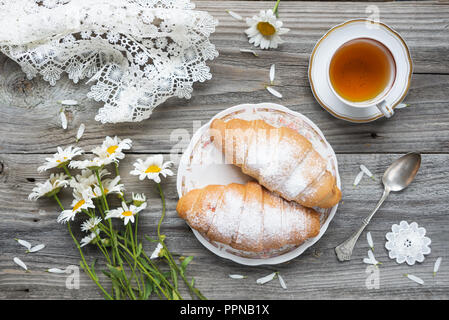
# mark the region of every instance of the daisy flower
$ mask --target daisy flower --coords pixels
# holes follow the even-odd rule
[[[163,163],[163,156],[161,155],[149,156],[145,161],[139,159],[132,165],[136,168],[129,173],[133,175],[138,175],[140,180],[147,178],[153,180],[157,183],[160,183],[161,180],[159,176],[161,174],[164,178],[167,176],[172,176],[173,172],[169,168],[173,163],[170,161]]]
[[[87,189],[80,193],[74,191],[73,195],[74,199],[72,203],[72,209],[65,210],[57,217],[57,222],[61,223],[65,223],[71,220],[73,221],[77,213],[81,212],[82,210],[86,210],[89,208],[95,208],[92,199],[94,196],[91,189]]]
[[[102,183],[103,188],[105,195],[116,193],[122,195],[123,195],[123,191],[125,190],[124,185],[119,183],[120,181],[120,176],[117,176],[113,179],[105,179]],[[93,187],[93,192],[96,197],[103,195],[100,186],[97,184]]]
[[[80,243],[80,247],[84,247],[86,245],[90,243],[94,240],[96,239],[100,232],[100,231],[98,228],[96,231],[92,232],[87,236],[81,239]]]
[[[130,139],[126,139],[122,140],[116,136],[113,138],[107,136],[100,147],[97,147],[92,150],[93,153],[97,155],[100,159],[104,159],[107,165],[108,164],[113,162],[117,162],[125,157],[125,154],[121,151],[130,149],[132,146],[132,142]]]
[[[41,172],[54,168],[58,167],[59,168],[64,166],[68,163],[75,157],[80,155],[84,152],[81,148],[69,146],[65,150],[60,147],[57,148],[57,153],[56,153],[50,158],[46,158],[46,163],[42,166],[38,167],[38,171]]]
[[[246,22],[249,27],[245,32],[249,38],[249,42],[262,49],[277,48],[279,44],[283,43],[283,40],[279,37],[284,34],[285,34],[290,30],[287,28],[282,28],[283,24],[280,20],[276,18],[274,10],[261,10],[259,14],[254,16],[251,18],[247,18]]]
[[[94,171],[87,169],[85,169],[80,172],[82,173],[73,177],[70,181],[70,186],[74,189],[76,189],[81,192],[82,190],[95,187],[98,183],[98,181],[96,175]],[[101,180],[104,176],[111,174],[105,169],[101,169],[103,170],[99,170],[99,175]]]
[[[133,204],[138,207],[142,205],[144,203],[146,203],[146,198],[145,194],[136,194],[132,193],[132,196]]]
[[[66,179],[67,179],[67,175],[63,173],[56,173],[58,174],[51,173],[50,178],[43,183],[36,183],[36,186],[32,189],[32,193],[28,195],[29,200],[36,200],[41,197],[44,196],[50,197],[58,193],[62,187],[66,187],[69,183]]]
[[[92,217],[82,223],[81,226],[81,230],[86,232],[90,231],[92,232],[102,220],[100,217]]]
[[[141,211],[146,208],[146,203],[145,203],[138,207],[131,205],[128,207],[125,202],[122,202],[122,207],[112,210],[108,211],[106,216],[105,219],[115,218],[119,218],[124,219],[124,225],[127,225],[130,220],[132,224],[133,222],[134,224],[134,215],[135,215]]]
[[[112,162],[105,158],[95,157],[92,159],[77,161],[72,161],[68,164],[70,168],[79,169],[88,169],[93,170],[101,168],[110,163]]]

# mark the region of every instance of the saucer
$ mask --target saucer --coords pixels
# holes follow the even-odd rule
[[[231,164],[223,163],[223,157],[221,152],[211,141],[209,131],[211,122],[215,119],[229,120],[235,118],[249,120],[263,120],[276,127],[285,126],[296,131],[308,139],[316,150],[327,162],[327,168],[336,178],[338,187],[341,188],[337,159],[334,151],[319,128],[309,119],[303,115],[278,104],[270,103],[263,103],[259,104],[243,104],[226,109],[214,116],[211,120],[196,131],[180,160],[177,177],[177,190],[180,198],[191,190],[204,187],[211,184],[226,185],[230,183],[238,183],[243,184],[254,179],[242,173],[241,169]],[[237,263],[251,266],[277,264],[286,262],[297,257],[321,238],[327,229],[338,208],[338,203],[334,207],[325,209],[321,208],[314,208],[320,215],[320,232],[316,237],[308,239],[298,246],[288,247],[275,252],[259,254],[237,250],[229,246],[210,240],[204,235],[192,228],[192,230],[197,239],[209,250],[220,257],[231,260]]]
[[[398,33],[383,23],[379,23],[363,19],[356,19],[347,21],[330,29],[317,43],[312,52],[309,63],[309,80],[313,94],[322,107],[336,117],[345,120],[352,122],[370,122],[384,116],[375,106],[361,108],[348,105],[339,100],[335,95],[329,85],[327,79],[327,63],[331,57],[331,54],[344,43],[354,38],[354,35],[361,37],[371,38],[385,44],[390,50],[393,55],[396,62],[396,81],[386,97],[386,101],[393,109],[401,103],[408,91],[410,84],[412,73],[412,62],[409,50],[405,42]]]

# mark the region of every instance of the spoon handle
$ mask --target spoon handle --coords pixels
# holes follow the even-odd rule
[[[363,218],[363,223],[361,227],[355,232],[345,241],[335,248],[335,250],[337,257],[340,261],[349,261],[351,258],[352,252],[357,241],[359,237],[374,215],[378,210],[390,193],[389,189],[385,188],[382,197],[377,204],[373,211],[364,219]]]

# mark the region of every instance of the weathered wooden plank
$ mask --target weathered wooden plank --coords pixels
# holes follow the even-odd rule
[[[400,155],[394,154],[342,154],[338,157],[343,186],[343,201],[328,230],[321,240],[297,259],[279,266],[247,267],[216,257],[200,244],[183,221],[177,217],[175,210],[177,199],[175,177],[168,178],[163,185],[167,198],[168,213],[162,230],[168,237],[168,245],[174,252],[196,256],[188,274],[197,278],[198,286],[208,298],[240,299],[319,299],[376,298],[399,299],[421,298],[436,299],[449,298],[449,269],[446,262],[449,258],[447,227],[449,220],[447,213],[447,200],[449,193],[447,182],[447,166],[449,155],[445,154],[424,155],[421,169],[412,185],[403,192],[391,195],[368,227],[374,237],[376,258],[383,263],[380,267],[380,290],[369,290],[365,287],[366,265],[361,262],[368,249],[364,234],[357,244],[352,262],[341,263],[336,260],[333,248],[347,237],[360,224],[361,220],[381,197],[382,189],[379,178],[390,162]],[[0,298],[76,298],[81,299],[102,297],[86,275],[82,274],[81,290],[66,290],[64,276],[50,275],[43,272],[47,267],[62,267],[78,263],[79,257],[64,226],[57,224],[55,220],[58,213],[56,204],[48,200],[30,202],[26,198],[34,183],[30,179],[43,180],[46,174],[37,174],[35,169],[46,155],[14,155],[0,154],[0,161],[3,165],[0,182]],[[414,221],[425,227],[432,242],[432,252],[423,263],[414,266],[398,265],[387,257],[384,238],[393,223],[398,223],[402,220]],[[139,183],[137,178],[127,175],[136,157],[145,155],[130,155],[123,162],[121,170],[127,191],[145,192],[149,198],[149,209],[140,220],[142,233],[154,235],[161,207],[157,192],[150,182]],[[287,283],[289,290],[282,290],[276,280],[263,286],[255,284],[256,279],[273,271],[280,271]],[[40,253],[25,255],[23,249],[14,241],[15,237],[48,244]],[[365,177],[356,189],[351,186],[361,162],[376,174],[377,182]],[[12,261],[13,256],[20,256],[29,266],[32,272],[25,274]],[[426,285],[420,286],[404,277],[403,273],[412,273],[424,279]],[[444,257],[440,272],[436,277],[432,277],[433,263],[438,256]],[[246,280],[234,280],[227,277],[234,273],[248,275]],[[69,203],[70,197],[66,192],[63,203]],[[152,246],[146,245],[145,250],[151,252]],[[88,257],[93,257],[93,250],[89,250]]]
[[[378,3],[382,19],[397,29],[410,45],[415,63],[415,73],[410,91],[406,101],[413,107],[398,112],[391,121],[381,120],[368,124],[351,124],[334,118],[321,108],[312,96],[307,79],[307,68],[309,56],[314,44],[328,28],[350,18],[365,16],[365,3],[317,3],[313,2],[281,4],[281,15],[286,25],[292,29],[286,38],[287,42],[278,50],[260,52],[259,58],[239,52],[239,48],[250,47],[243,32],[244,23],[236,21],[224,11],[231,8],[246,16],[253,14],[259,8],[269,8],[272,2],[224,2],[208,1],[198,3],[198,8],[209,11],[221,21],[213,40],[220,52],[220,57],[210,63],[214,79],[201,84],[196,84],[192,100],[171,99],[157,109],[149,120],[136,124],[101,125],[93,120],[100,104],[87,99],[88,86],[81,84],[75,85],[65,78],[52,87],[38,78],[31,81],[26,80],[16,64],[2,56],[0,64],[0,153],[49,152],[57,145],[71,143],[80,123],[87,124],[86,139],[80,144],[87,147],[98,142],[101,136],[116,134],[131,136],[135,139],[135,150],[139,152],[169,152],[179,138],[174,130],[179,129],[191,132],[198,122],[205,123],[216,113],[238,103],[274,101],[307,115],[320,126],[337,152],[404,152],[413,149],[428,152],[449,152],[449,114],[446,109],[448,104],[449,50],[449,6],[432,3]],[[64,132],[60,129],[58,113],[60,107],[56,101],[73,97],[81,102],[80,106],[68,108],[69,130]],[[263,87],[267,82],[269,66],[274,62],[277,66],[276,84],[285,97],[280,100],[270,95]]]
[[[0,73],[0,108],[2,115],[0,119],[0,153],[43,152],[51,152],[59,145],[73,143],[78,126],[82,123],[86,124],[85,138],[79,144],[87,149],[96,144],[106,135],[131,136],[135,142],[135,152],[168,152],[175,146],[185,148],[193,131],[220,111],[237,104],[250,102],[257,103],[271,101],[282,104],[307,116],[321,128],[329,141],[337,152],[405,152],[411,150],[427,152],[449,152],[449,113],[447,107],[449,100],[449,75],[437,75],[415,74],[406,101],[412,106],[401,110],[390,120],[381,119],[367,124],[353,124],[334,118],[318,105],[311,93],[305,78],[305,68],[299,75],[291,67],[290,62],[277,61],[277,81],[284,98],[278,99],[270,95],[263,86],[268,76],[269,60],[265,61],[266,65],[259,67],[234,67],[218,61],[212,66],[214,77],[210,82],[197,85],[192,100],[171,99],[156,109],[150,119],[139,123],[127,123],[102,125],[93,120],[100,104],[88,100],[85,96],[89,89],[83,85],[74,85],[66,79],[60,81],[55,87],[50,87],[38,79],[31,81],[32,92],[19,93],[14,86],[20,85],[14,80],[21,77],[20,73],[12,71],[15,66],[9,59],[3,66],[5,72]],[[69,119],[69,128],[65,131],[61,128],[58,114],[60,106],[55,102],[65,98],[76,98],[81,105],[68,108],[66,113]],[[223,51],[220,59],[227,61],[236,56]],[[290,85],[292,77],[297,84]]]

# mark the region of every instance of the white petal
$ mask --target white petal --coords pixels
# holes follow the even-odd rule
[[[276,272],[274,272],[264,277],[257,279],[256,282],[258,284],[264,284],[272,280],[273,280],[276,275]]]
[[[50,273],[55,273],[59,274],[66,273],[66,270],[64,270],[57,268],[51,268],[46,271]]]
[[[370,264],[375,265],[376,263],[375,262],[368,258],[364,258],[363,261],[365,264]]]
[[[45,245],[44,244],[40,244],[38,245],[37,245],[28,250],[27,252],[31,253],[39,251],[45,248]]]
[[[283,278],[279,273],[278,275],[279,281],[282,288],[286,290],[287,290],[287,286]]]
[[[364,174],[363,170],[362,172],[361,170],[356,177],[353,183],[353,186],[357,186],[360,182]]]
[[[374,246],[371,234],[370,232],[367,232],[367,241],[371,249],[374,250]]]
[[[76,141],[78,142],[81,138],[83,135],[85,130],[85,126],[84,123],[82,123],[79,128],[76,136]]]
[[[229,277],[233,279],[242,279],[246,278],[246,276],[235,274],[230,274]]]
[[[365,165],[361,164],[360,167],[361,170],[368,176],[374,179],[374,175],[371,172]]]
[[[442,261],[442,257],[438,257],[434,265],[434,267],[433,274],[435,275],[438,271],[440,267]]]
[[[369,249],[368,254],[369,259],[371,259],[373,261],[377,261],[375,258],[374,254],[371,249],[370,251]]]
[[[78,105],[78,101],[74,100],[63,100],[59,102],[63,105],[71,106]]]
[[[161,244],[162,243],[158,243],[157,247],[156,248],[153,252],[150,257],[150,259],[155,259],[159,257],[159,254],[163,247]]]
[[[15,239],[18,243],[27,248],[28,250],[31,249],[31,245],[28,241],[19,239]]]
[[[424,283],[424,281],[420,278],[416,276],[410,274],[406,274],[407,277],[411,280],[421,285],[425,284]]]
[[[278,92],[278,91],[271,87],[267,86],[266,89],[273,95],[279,98],[282,98],[282,94]]]
[[[18,265],[23,268],[23,269],[28,270],[28,269],[24,262],[20,259],[16,257],[14,257],[13,261]]]
[[[65,111],[61,111],[60,114],[62,128],[65,129],[63,130],[67,129],[67,118],[64,112]]]
[[[270,68],[270,72],[269,75],[270,79],[270,83],[272,84],[274,83],[275,75],[275,64],[272,64]]]
[[[242,16],[241,16],[238,14],[232,11],[228,10],[227,9],[227,13],[235,19],[238,20],[242,21],[243,20]]]
[[[257,57],[258,57],[258,55],[254,50],[246,49],[240,49],[240,52],[245,53],[250,53]]]
[[[399,104],[395,107],[395,109],[399,109],[407,107],[409,107],[409,104],[401,103]]]

